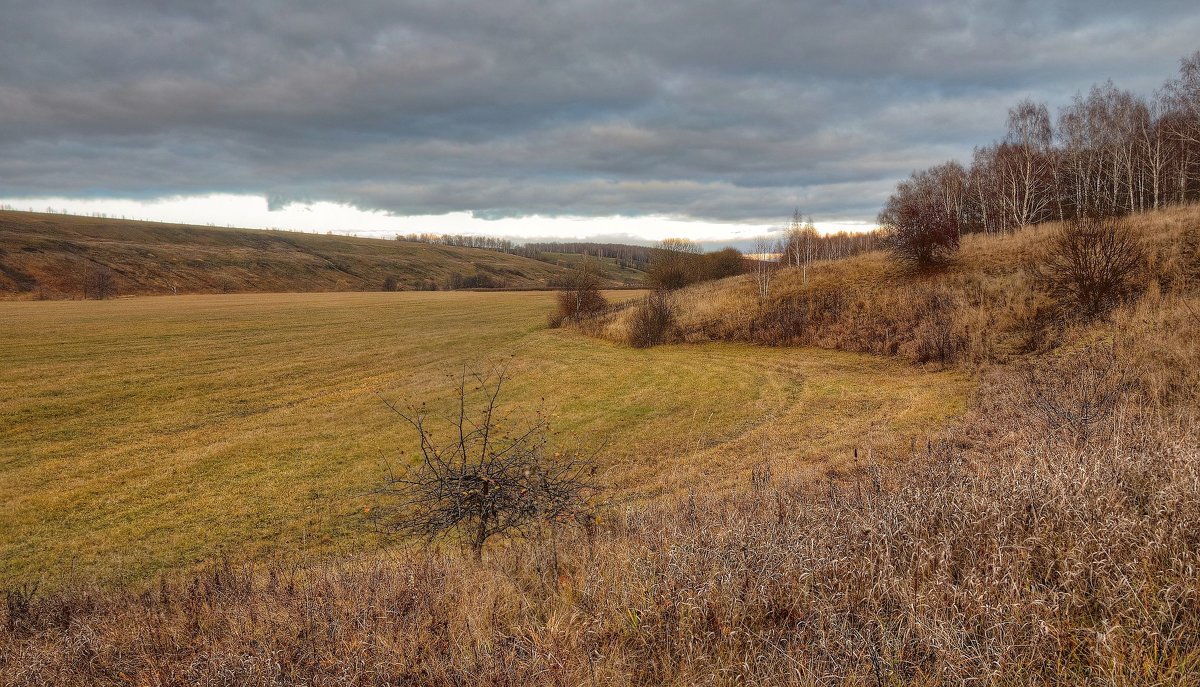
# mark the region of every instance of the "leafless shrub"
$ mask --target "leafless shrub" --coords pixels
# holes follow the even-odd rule
[[[117,287],[115,273],[109,267],[94,265],[88,265],[85,269],[83,277],[84,283],[84,297],[100,300],[111,298],[117,295]]]
[[[674,320],[674,314],[668,294],[662,291],[655,291],[645,297],[635,309],[630,320],[629,334],[629,344],[636,348],[647,348],[667,342]]]
[[[27,624],[31,616],[33,601],[38,589],[38,582],[21,584],[4,590],[6,613],[6,625],[9,632],[15,632]]]
[[[948,364],[958,361],[966,347],[954,331],[956,306],[952,294],[945,291],[933,291],[920,301],[916,309],[918,322],[913,332],[914,344],[914,359],[918,362],[934,362]]]
[[[1088,319],[1104,315],[1116,305],[1136,295],[1144,285],[1141,269],[1146,259],[1145,249],[1123,220],[1111,218],[1096,219],[1080,218],[1064,224],[1053,237],[1047,250],[1033,270],[1037,283],[1062,309]]]
[[[607,302],[601,292],[602,279],[599,268],[592,262],[585,260],[575,267],[566,278],[562,290],[557,293],[557,308],[548,319],[551,327],[561,326],[565,322],[576,322],[601,312],[606,308]]]
[[[382,290],[386,292],[393,292],[398,290],[399,286],[397,278],[393,275],[389,275],[382,281]]]
[[[411,471],[391,476],[377,493],[385,501],[378,520],[388,531],[430,539],[459,535],[477,560],[490,538],[526,533],[537,525],[586,519],[591,511],[590,497],[597,489],[590,479],[595,471],[593,462],[573,456],[547,455],[548,420],[539,413],[534,420],[519,428],[500,406],[500,394],[508,378],[502,369],[487,373],[461,374],[457,388],[457,416],[448,421],[451,439],[441,443],[434,438],[429,415],[424,405],[407,411],[389,403],[389,407],[416,431],[420,442],[419,462]],[[481,398],[479,411],[472,414],[469,408],[473,395]]]
[[[1112,430],[1106,424],[1133,385],[1132,379],[1123,363],[1115,353],[1111,344],[1096,344],[1061,356],[1057,359],[1041,364],[1028,364],[1023,371],[1024,403],[1047,437],[1065,439],[1072,444],[1084,444]]]

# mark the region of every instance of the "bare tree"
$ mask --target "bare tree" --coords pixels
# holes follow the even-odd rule
[[[767,239],[760,238],[755,240],[754,255],[751,261],[750,272],[757,290],[759,302],[764,302],[769,296],[773,274],[778,265],[773,254],[773,247]]]
[[[477,560],[481,558],[486,543],[493,537],[525,534],[546,523],[586,522],[591,516],[595,469],[593,460],[547,453],[548,420],[539,412],[533,420],[519,427],[500,406],[500,395],[508,378],[503,369],[485,373],[463,374],[458,378],[456,416],[447,420],[451,438],[439,444],[431,430],[432,420],[425,405],[406,410],[386,401],[388,407],[416,431],[420,444],[418,464],[400,476],[392,475],[376,493],[391,504],[379,508],[379,521],[389,531],[429,539],[459,535]],[[478,401],[478,410],[471,414],[471,401]]]
[[[888,248],[897,259],[922,267],[928,267],[941,261],[958,249],[961,235],[961,217],[956,207],[947,203],[939,175],[930,170],[915,173],[907,180],[900,183],[880,214],[878,220],[885,233]]]
[[[1173,123],[1172,133],[1181,139],[1193,143],[1200,143],[1200,50],[1182,59],[1178,77],[1167,82],[1165,90],[1170,106],[1182,115]]]
[[[1051,173],[1051,161],[1049,153],[1052,141],[1052,131],[1046,106],[1026,99],[1009,111],[1008,121],[1009,133],[997,151],[997,163],[1001,184],[1001,193],[1010,227],[1015,228],[1045,220],[1052,196],[1050,185]]]

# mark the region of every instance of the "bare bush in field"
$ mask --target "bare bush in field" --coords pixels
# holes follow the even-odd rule
[[[557,294],[556,309],[549,318],[549,322],[552,327],[557,327],[566,322],[575,322],[603,311],[608,305],[601,291],[602,280],[599,268],[591,261],[585,260],[575,267],[567,277],[561,290]]]
[[[525,534],[542,525],[587,520],[591,510],[589,498],[596,488],[589,478],[596,472],[591,462],[559,453],[550,456],[547,445],[548,421],[542,414],[521,426],[499,404],[507,375],[502,369],[487,373],[463,374],[457,379],[455,416],[446,421],[449,439],[441,442],[433,436],[431,416],[424,405],[406,411],[389,402],[389,407],[418,433],[420,457],[416,466],[390,478],[377,492],[384,506],[376,511],[377,520],[389,531],[430,540],[445,537],[458,537],[478,560],[491,538]],[[471,400],[479,401],[479,408],[472,413]]]
[[[656,291],[644,297],[632,310],[628,333],[628,343],[635,348],[646,348],[665,343],[669,338],[674,322],[674,314],[669,295],[663,291]]]
[[[1112,429],[1105,424],[1116,411],[1122,399],[1133,387],[1132,377],[1126,370],[1126,363],[1115,354],[1112,344],[1095,344],[1060,355],[1040,365],[1026,364],[1023,371],[1024,379],[1022,399],[1038,427],[1050,438],[1061,438],[1071,443],[1085,444]]]

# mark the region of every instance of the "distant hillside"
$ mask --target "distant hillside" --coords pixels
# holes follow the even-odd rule
[[[244,292],[367,291],[386,289],[505,288],[535,288],[552,286],[568,267],[490,250],[400,241],[278,231],[222,228],[9,211],[0,211],[0,297],[70,298],[83,296],[86,281],[98,273],[108,273],[119,295]],[[614,277],[614,285],[626,280]]]
[[[622,265],[616,258],[598,257],[579,253],[559,252],[538,252],[535,259],[544,262],[568,268],[572,267],[586,260],[598,266],[602,276],[619,283],[628,284],[641,284],[646,276],[644,271],[631,267]]]

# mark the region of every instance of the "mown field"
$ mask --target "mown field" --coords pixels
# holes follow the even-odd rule
[[[618,499],[732,487],[747,482],[751,465],[765,458],[819,470],[845,463],[853,450],[928,432],[963,408],[970,383],[959,373],[932,373],[892,360],[816,349],[768,349],[732,344],[669,346],[640,351],[544,326],[553,293],[356,293],[155,297],[98,302],[0,302],[0,573],[5,580],[93,578],[114,583],[219,557],[329,555],[377,546],[363,515],[388,464],[402,468],[415,439],[380,400],[445,402],[450,396],[452,376],[462,369],[504,362],[514,377],[506,397],[529,413],[541,406],[554,417],[555,443],[566,448],[602,448],[603,477]]]

